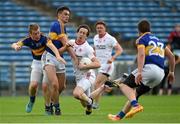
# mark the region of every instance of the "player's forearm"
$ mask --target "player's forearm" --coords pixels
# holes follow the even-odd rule
[[[68,47],[64,46],[59,49],[58,50],[60,54],[64,53],[67,49],[67,48]]]
[[[48,44],[47,46],[52,50],[56,57],[57,58],[61,57],[60,56],[58,49],[52,44]]]
[[[91,63],[87,65],[86,65],[85,69],[92,69],[99,68],[101,66],[99,62],[97,61]]]
[[[75,54],[71,47],[68,47],[67,50],[74,62],[75,60],[76,62],[77,58]]]
[[[169,72],[174,72],[175,68],[175,60],[174,55],[173,55],[169,57]]]
[[[141,73],[142,72],[145,60],[145,54],[139,53],[138,54],[137,60],[138,66],[138,72]]]
[[[121,55],[123,51],[123,49],[119,44],[115,49],[115,54],[111,57],[115,60],[119,55]]]

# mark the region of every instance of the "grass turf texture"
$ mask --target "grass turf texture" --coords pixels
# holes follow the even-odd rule
[[[33,110],[31,113],[26,113],[25,110],[26,103],[28,102],[29,98],[27,97],[0,97],[0,123],[21,123],[19,122],[26,123],[40,123],[44,122],[49,123],[110,123],[113,121],[108,120],[107,116],[109,113],[116,114],[121,108],[125,102],[126,100],[124,96],[103,96],[101,100],[100,107],[98,110],[94,110],[92,114],[92,115],[89,116],[85,115],[84,107],[83,109],[80,104],[80,103],[71,96],[62,96],[64,97],[60,97],[61,103],[62,115],[60,116],[49,116],[45,115],[44,110],[44,101],[42,97],[37,97],[36,100]],[[142,96],[139,101],[144,107],[144,112],[142,112],[138,114],[134,117],[130,119],[124,119],[116,123],[122,122],[120,123],[156,123],[180,123],[180,95],[166,96],[151,96],[147,95],[149,96]]]

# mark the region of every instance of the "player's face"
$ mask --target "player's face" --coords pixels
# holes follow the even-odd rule
[[[99,24],[96,26],[96,30],[99,35],[104,35],[106,32],[106,28],[103,26],[105,25]]]
[[[84,41],[88,38],[87,37],[88,30],[84,28],[80,28],[80,29],[77,33],[77,40]]]
[[[70,16],[70,12],[67,10],[63,10],[62,12],[58,14],[58,18],[60,18],[60,20],[64,23],[68,23]]]
[[[40,37],[40,30],[39,29],[37,30],[32,30],[32,32],[30,34],[31,39],[37,41],[39,41]]]

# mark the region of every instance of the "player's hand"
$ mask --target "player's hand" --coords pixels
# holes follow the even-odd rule
[[[57,59],[60,63],[61,62],[66,65],[68,63],[61,57],[57,57]]]
[[[115,60],[114,57],[110,57],[112,58],[108,60],[107,63],[110,64]]]
[[[79,62],[77,58],[75,59],[73,59],[73,60],[75,67],[77,67],[78,69]]]
[[[21,49],[21,45],[20,47],[17,43],[14,43],[10,46],[16,50],[14,51],[19,51]]]
[[[17,45],[15,48],[16,51],[19,51],[21,48],[22,47]]]
[[[73,47],[73,45],[71,43],[67,42],[66,45],[66,47]]]
[[[139,73],[139,71],[135,79],[135,83],[138,85],[140,85],[142,81],[142,73]]]
[[[114,89],[113,88],[103,84],[102,86],[104,87],[104,91],[109,93],[110,92]]]
[[[175,79],[174,72],[169,72],[167,79],[168,79],[168,80],[171,84],[174,83]]]
[[[84,64],[79,63],[77,67],[78,67],[78,69],[82,70],[86,69],[86,65]]]

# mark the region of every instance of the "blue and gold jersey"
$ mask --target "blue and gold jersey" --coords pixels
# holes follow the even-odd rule
[[[47,39],[47,37],[43,35],[42,34],[39,41],[35,41],[30,38],[32,37],[27,37],[20,41],[18,41],[18,45],[22,46],[26,46],[30,48],[32,53],[33,59],[40,60],[41,60],[41,57],[44,51],[45,51],[46,45],[48,43],[52,43],[52,41]]]
[[[64,24],[58,21],[54,21],[51,26],[50,28],[49,37],[51,38],[52,42],[56,47],[58,49],[62,47],[63,45],[58,39],[65,36],[66,34],[66,30]],[[52,50],[51,50],[48,48],[45,50],[49,52],[53,55],[55,55]]]
[[[145,47],[145,64],[153,64],[157,65],[162,68],[164,68],[164,62],[165,58],[164,55],[165,45],[162,41],[158,40],[160,39],[158,38],[149,32],[147,32],[145,33],[137,39],[136,43],[137,45],[137,47]]]

